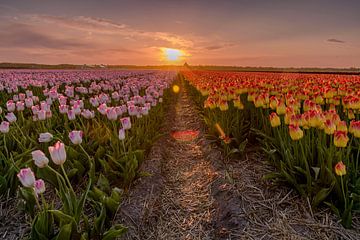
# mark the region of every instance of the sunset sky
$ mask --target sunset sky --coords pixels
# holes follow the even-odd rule
[[[215,65],[309,67],[360,67],[360,1],[334,1],[330,0],[296,1],[281,1],[227,0],[219,1],[163,0],[159,1],[149,0],[145,1],[97,0],[0,0],[0,62],[30,62],[50,64],[66,63],[81,64],[127,64],[150,65],[188,62],[190,64]],[[180,61],[165,56],[168,48],[181,51]]]

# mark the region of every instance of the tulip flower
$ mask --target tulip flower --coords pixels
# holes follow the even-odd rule
[[[82,131],[78,131],[74,130],[75,131],[71,131],[69,134],[69,137],[72,143],[76,145],[78,145],[82,143],[83,132]]]
[[[49,160],[44,153],[40,150],[36,150],[31,153],[32,155],[32,157],[36,166],[40,168],[43,168],[47,166],[49,161]]]
[[[62,165],[66,160],[66,156],[65,145],[59,141],[57,142],[56,142],[54,146],[50,146],[48,149],[50,153],[52,161],[57,165]]]
[[[35,181],[34,188],[35,192],[37,195],[40,194],[44,193],[45,191],[46,190],[44,181],[41,179],[39,179]]]
[[[17,175],[18,178],[23,186],[26,187],[30,188],[34,187],[35,181],[35,176],[31,169],[29,168],[24,168],[20,170],[20,171]]]
[[[270,117],[270,122],[272,127],[277,127],[281,125],[281,121],[279,116],[275,113],[277,112],[274,112],[270,114],[269,119]]]
[[[68,110],[67,115],[69,120],[71,121],[76,119],[76,115],[74,111],[72,110]]]
[[[6,105],[8,112],[14,112],[16,108],[16,106],[14,102],[12,101],[14,100],[11,100],[7,101]]]
[[[37,119],[41,121],[46,120],[46,111],[44,110],[39,110],[37,113]]]
[[[336,126],[337,129],[335,130],[347,132],[348,131],[347,127],[347,123],[344,121],[339,121]]]
[[[120,140],[125,140],[126,135],[125,134],[125,129],[123,128],[122,127],[119,131],[119,132],[118,136]]]
[[[351,121],[350,123],[349,132],[353,134],[355,138],[360,138],[360,121]]]
[[[291,139],[295,141],[300,140],[302,138],[303,138],[304,133],[303,132],[298,125],[291,125],[290,123],[289,127],[289,131]]]
[[[324,124],[325,127],[324,128],[325,133],[329,135],[335,134],[334,133],[336,129],[336,126],[334,122],[332,120],[328,119],[327,119]]]
[[[5,118],[9,121],[8,122],[12,123],[17,121],[17,119],[14,113],[12,112],[8,112],[10,113],[6,114]]]
[[[335,131],[334,134],[334,145],[337,147],[344,147],[342,148],[346,147],[349,140],[348,135],[347,137],[347,132],[343,131]]]
[[[340,162],[338,162],[335,166],[335,171],[336,175],[341,176],[346,175],[346,167],[341,160]]]
[[[33,100],[32,98],[26,98],[25,100],[25,104],[27,108],[30,108],[34,105]]]
[[[278,103],[276,109],[276,113],[279,115],[284,115],[286,112],[286,106],[284,102],[282,101],[278,101]]]
[[[40,133],[38,140],[40,143],[50,142],[52,140],[53,136],[51,133],[47,132],[45,133]]]
[[[10,123],[6,121],[2,121],[0,125],[0,132],[3,133],[8,133],[9,131],[9,129]]]
[[[117,113],[115,108],[111,107],[112,108],[107,108],[106,111],[107,118],[111,121],[113,121],[117,120]]]
[[[131,122],[130,117],[124,117],[126,118],[121,118],[120,120],[122,125],[125,130],[131,129]]]

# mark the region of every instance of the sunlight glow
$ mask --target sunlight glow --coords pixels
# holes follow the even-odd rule
[[[184,52],[178,49],[166,48],[162,48],[161,51],[162,49],[163,58],[164,56],[165,60],[174,62],[177,61],[181,60],[181,58],[185,56]]]

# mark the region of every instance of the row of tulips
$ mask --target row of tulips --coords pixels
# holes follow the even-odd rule
[[[122,193],[138,175],[138,167],[155,138],[160,135],[158,131],[165,110],[170,100],[170,93],[168,89],[176,76],[175,72],[157,71],[53,71],[5,70],[0,72],[0,135],[0,194],[18,192],[22,208],[33,218],[30,238],[35,239],[114,239],[126,230],[124,226],[112,223],[120,202]]]
[[[360,209],[360,171],[359,167],[360,155],[360,76],[348,75],[319,74],[281,73],[248,73],[197,71],[184,71],[182,73],[197,94],[197,99],[202,102],[205,114],[206,120],[213,131],[219,133],[226,150],[231,153],[243,150],[247,142],[255,137],[260,141],[272,164],[276,166],[278,171],[264,177],[290,184],[301,194],[309,199],[315,209],[320,203],[330,206],[333,211],[341,217],[342,224],[346,227],[352,227],[352,214]]]

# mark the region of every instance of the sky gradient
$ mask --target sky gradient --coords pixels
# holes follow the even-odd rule
[[[360,1],[335,1],[331,0],[295,1],[253,1],[247,0],[230,1],[160,0],[134,1],[110,0],[64,0],[60,1],[48,0],[0,0],[0,62],[14,62],[56,64],[62,63],[83,64],[124,64],[153,65],[170,63],[162,54],[164,48],[173,48],[182,50],[184,55],[179,63],[186,61],[190,64],[213,65],[260,66],[287,67],[360,67]]]

